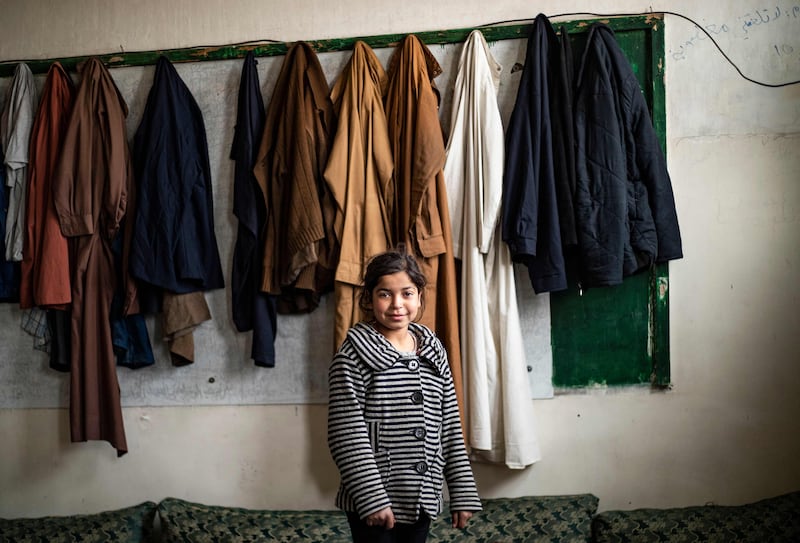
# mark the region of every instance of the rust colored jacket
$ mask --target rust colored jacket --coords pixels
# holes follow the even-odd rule
[[[348,329],[362,318],[357,301],[366,264],[371,257],[388,249],[391,244],[391,225],[385,201],[392,199],[392,156],[382,98],[382,90],[386,83],[386,74],[377,57],[367,44],[357,41],[351,58],[334,85],[331,95],[339,122],[325,173],[325,178],[336,203],[335,233],[341,247],[339,262],[336,272],[336,311],[334,337],[335,347],[339,347],[345,339]]]
[[[287,51],[268,109],[264,131],[253,172],[265,197],[266,211],[264,262],[262,290],[272,294],[284,294],[278,308],[283,312],[309,311],[315,309],[320,294],[331,289],[338,249],[332,246],[334,206],[324,182],[323,173],[327,162],[334,118],[328,85],[317,56],[308,44],[299,41]]]
[[[425,293],[425,305],[421,323],[431,328],[442,341],[447,351],[463,421],[464,408],[455,264],[443,169],[445,161],[445,145],[438,113],[439,95],[432,80],[443,71],[439,64],[424,44],[415,35],[408,35],[393,53],[388,70],[389,81],[384,100],[394,159],[395,197],[393,210],[394,222],[394,242],[403,242],[417,257],[429,283]]]
[[[71,79],[59,62],[54,62],[50,67],[45,81],[39,106],[32,129],[31,139],[24,250],[21,268],[20,307],[26,309],[35,306],[41,306],[64,309],[71,301],[70,271],[67,240],[62,233],[53,200],[52,178],[73,103],[74,89]]]
[[[81,78],[53,180],[54,201],[63,234],[70,238],[74,254],[72,273],[70,420],[72,441],[106,440],[115,448],[120,456],[127,452],[110,324],[110,311],[116,280],[111,246],[126,212],[129,188],[132,182],[132,171],[126,133],[127,106],[107,69],[97,57],[87,59],[81,69]]]

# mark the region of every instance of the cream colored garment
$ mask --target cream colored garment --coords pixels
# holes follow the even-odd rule
[[[502,194],[504,159],[504,134],[496,96],[502,67],[492,58],[482,33],[474,30],[464,44],[455,85],[450,135],[444,172],[451,215],[454,251],[461,262],[461,317],[462,359],[466,380],[469,436],[473,459],[505,464],[512,469],[524,468],[540,459],[531,395],[529,391],[524,347],[517,305],[514,272],[508,247],[500,238],[499,221]]]

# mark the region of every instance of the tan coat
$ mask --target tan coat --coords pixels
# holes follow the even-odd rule
[[[371,257],[388,249],[391,243],[391,225],[385,202],[392,197],[392,157],[386,120],[382,102],[382,89],[386,82],[386,73],[374,53],[363,41],[355,44],[351,58],[334,85],[331,96],[339,120],[335,138],[325,173],[325,178],[337,205],[335,225],[335,233],[341,248],[335,279],[336,309],[334,339],[336,349],[341,345],[350,327],[363,318],[357,302],[365,266]]]
[[[338,248],[331,246],[333,222],[333,205],[323,179],[323,174],[327,161],[334,118],[328,85],[317,56],[308,44],[298,41],[287,52],[267,112],[265,127],[253,172],[265,197],[266,213],[262,291],[276,295],[283,294],[285,305],[278,307],[285,312],[313,310],[321,293],[332,288],[332,280]]]
[[[132,175],[125,123],[128,108],[108,71],[98,58],[89,58],[81,69],[81,81],[64,139],[61,154],[53,180],[54,201],[63,234],[69,238],[73,250],[72,289],[70,419],[72,441],[106,440],[115,448],[119,456],[127,453],[110,322],[110,309],[116,281],[111,244],[126,213],[128,193]]]
[[[408,35],[393,53],[388,70],[389,81],[384,101],[395,165],[394,242],[405,242],[409,251],[413,251],[429,281],[425,294],[425,307],[421,323],[431,328],[442,341],[447,351],[463,421],[465,417],[460,349],[457,295],[457,280],[452,244],[451,226],[444,181],[445,146],[438,114],[439,98],[433,80],[443,70],[425,45],[415,35]]]

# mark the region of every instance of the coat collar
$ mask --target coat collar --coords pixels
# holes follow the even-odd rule
[[[381,334],[370,324],[365,322],[359,322],[349,330],[347,336],[352,346],[362,361],[375,372],[385,371],[404,356]],[[431,330],[422,325],[411,323],[408,328],[416,336],[418,344],[417,353],[421,360],[429,363],[440,375],[444,375],[447,364],[446,359],[440,352],[443,348]]]

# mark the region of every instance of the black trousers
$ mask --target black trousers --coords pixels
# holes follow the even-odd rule
[[[381,526],[369,526],[355,513],[348,512],[347,516],[353,538],[354,543],[425,543],[428,535],[431,520],[425,513],[420,512],[419,519],[413,524],[396,523],[393,529],[388,530]]]

